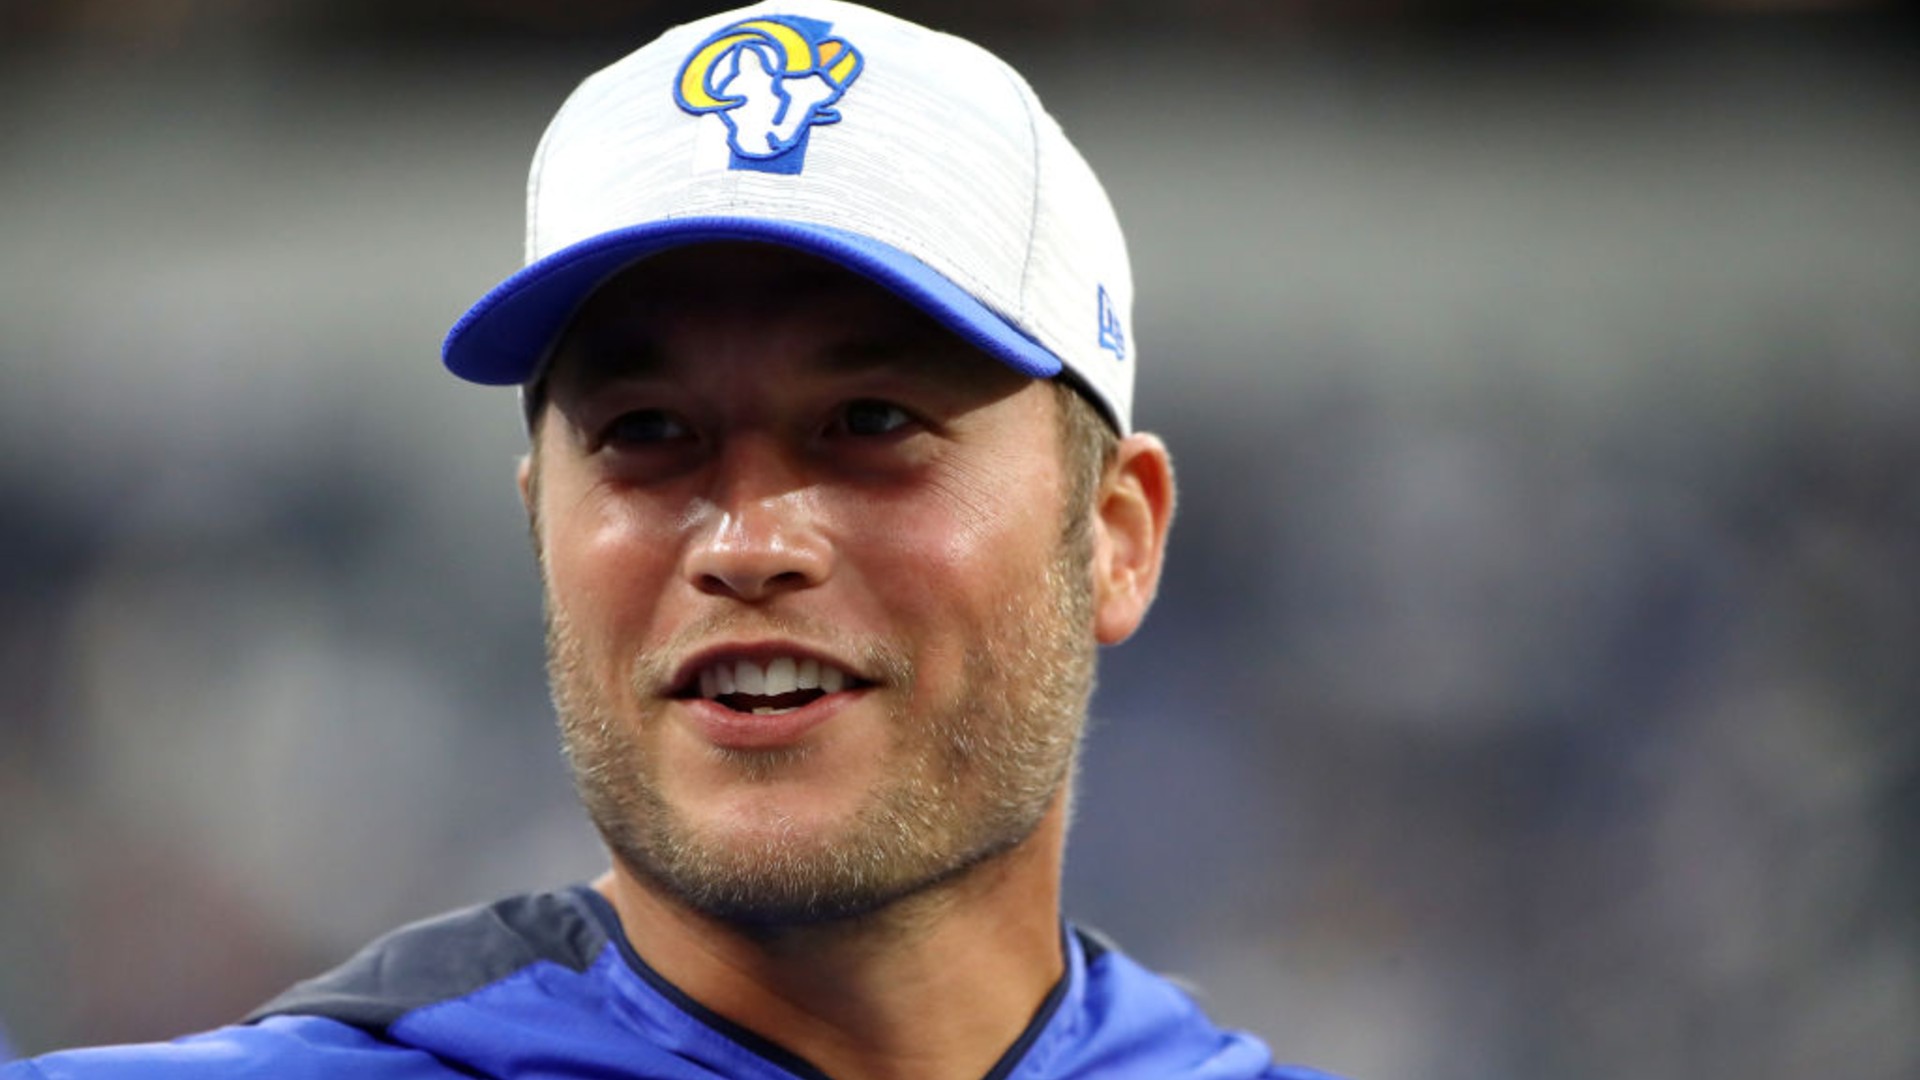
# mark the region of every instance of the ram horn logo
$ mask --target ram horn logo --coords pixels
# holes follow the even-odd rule
[[[680,108],[694,114],[718,113],[728,128],[733,168],[798,174],[812,127],[836,122],[841,118],[834,106],[863,69],[862,55],[844,40],[828,36],[828,23],[788,16],[754,18],[734,23],[708,38],[691,53],[681,69],[674,93]]]

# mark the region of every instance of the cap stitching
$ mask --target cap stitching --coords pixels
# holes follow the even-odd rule
[[[1027,250],[1023,263],[1018,293],[1019,317],[1022,324],[1031,325],[1028,285],[1037,247],[1036,241],[1040,212],[1041,174],[1041,141],[1028,88],[1005,62],[998,62],[1003,77],[1014,90],[1027,119],[1033,169],[1029,224],[1027,230]]]
[[[579,93],[593,78],[589,77],[577,86],[563,101],[559,110],[543,134],[537,146],[528,186],[528,227],[522,259],[524,265],[538,258],[542,220],[540,209],[540,193],[545,177],[547,159],[562,117],[566,115]]]

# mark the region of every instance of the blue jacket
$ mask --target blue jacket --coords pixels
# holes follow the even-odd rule
[[[271,1080],[469,1080],[476,1076],[505,1080],[826,1080],[807,1061],[702,1007],[665,980],[630,949],[609,904],[589,887],[578,887],[518,897],[405,927],[377,941],[335,971],[297,985],[237,1025],[164,1043],[59,1052],[0,1068],[0,1080],[195,1080],[214,1077]],[[1216,1029],[1185,994],[1089,934],[1068,929],[1068,969],[1027,1028],[990,1073],[987,1080],[1063,1080],[1070,1077],[1217,1080],[1334,1080],[1316,1071],[1273,1065],[1267,1047],[1251,1036]]]

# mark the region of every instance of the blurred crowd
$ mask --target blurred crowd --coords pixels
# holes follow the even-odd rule
[[[1068,908],[1295,1058],[1366,1080],[1912,1078],[1920,1066],[1920,122],[1915,40],[1882,23],[1748,24],[1609,37],[1374,39],[1407,15],[1511,16],[1516,5],[1358,4],[1033,5],[982,1],[951,23],[1013,54],[1103,176],[1128,227],[1139,284],[1140,423],[1167,435],[1183,486],[1168,579],[1147,631],[1105,661],[1068,868]],[[14,43],[0,72],[0,729],[0,1023],[18,1050],[167,1035],[224,1021],[408,917],[593,874],[599,859],[554,750],[541,670],[538,592],[510,475],[521,437],[512,397],[460,385],[437,371],[437,339],[465,304],[516,264],[524,164],[548,112],[589,67],[701,8],[683,3],[146,3],[0,7]],[[432,54],[374,49],[383,30],[443,42]],[[184,41],[130,63],[114,41]]]
[[[1360,30],[1368,32],[1479,32],[1491,27],[1587,25],[1659,18],[1891,12],[1899,7],[1884,0],[1193,0],[1176,5],[1148,0],[971,0],[963,5],[937,0],[898,0],[886,9],[912,20],[982,38],[1168,35],[1234,42],[1259,33]],[[65,37],[164,48],[198,35],[254,34],[300,44],[318,40],[374,42],[418,41],[645,40],[661,27],[690,20],[714,9],[697,0],[115,0],[67,0],[61,3],[14,3],[0,6],[0,41]]]

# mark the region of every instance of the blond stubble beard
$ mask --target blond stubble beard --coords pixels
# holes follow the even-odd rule
[[[751,628],[834,645],[880,679],[895,703],[886,719],[890,752],[900,760],[845,825],[824,836],[783,829],[738,837],[700,828],[664,797],[659,767],[643,750],[639,731],[599,694],[583,645],[548,584],[549,673],[564,751],[583,803],[616,860],[639,879],[709,916],[743,924],[800,925],[866,915],[947,882],[1015,847],[1032,834],[1071,777],[1093,683],[1090,526],[1085,513],[1071,515],[1052,557],[1032,590],[1015,590],[964,658],[961,696],[925,716],[907,711],[918,681],[910,659],[892,648],[838,643],[831,627],[755,612]],[[665,665],[682,650],[672,643],[635,661],[623,704],[640,701],[665,681]],[[717,750],[750,782],[774,775],[805,751],[751,753]],[[678,641],[707,640],[744,618],[737,614],[689,628]]]

